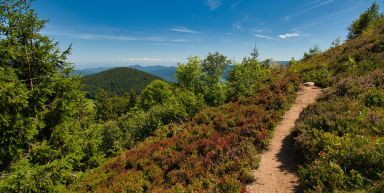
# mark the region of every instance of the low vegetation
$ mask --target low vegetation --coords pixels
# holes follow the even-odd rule
[[[303,112],[296,126],[294,133],[296,149],[303,160],[303,164],[299,170],[302,185],[306,192],[381,192],[384,188],[384,129],[383,93],[384,77],[384,19],[378,12],[377,4],[373,4],[371,8],[352,24],[348,41],[343,44],[334,46],[325,52],[316,54],[290,66],[290,70],[299,72],[305,80],[315,80],[318,85],[329,88],[316,104],[311,106]]]
[[[322,192],[344,191],[357,190],[366,190],[369,192],[379,192],[383,189],[384,173],[384,132],[383,128],[384,122],[383,99],[384,71],[381,69],[372,72],[363,77],[355,76],[344,79],[331,89],[321,98],[317,104],[312,106],[305,110],[297,124],[295,132],[296,142],[296,147],[306,163],[299,171],[303,185],[307,191]]]
[[[74,187],[73,192],[191,192],[195,191],[202,192],[236,192],[245,191],[245,185],[254,180],[249,170],[257,168],[258,158],[259,153],[266,149],[273,129],[286,109],[294,98],[298,85],[299,79],[293,75],[273,74],[280,78],[269,80],[267,84],[258,84],[258,90],[252,97],[242,98],[238,101],[202,110],[189,121],[182,124],[172,124],[164,126],[155,131],[155,135],[149,138],[138,146],[126,152],[122,153],[101,167],[87,174],[82,181]]]
[[[72,66],[65,61],[72,48],[61,51],[56,43],[39,33],[46,21],[39,20],[29,1],[17,0],[0,4],[1,33],[0,46],[0,81],[3,89],[0,89],[1,108],[0,113],[2,134],[0,140],[2,147],[0,154],[0,192],[63,192],[70,186],[75,190],[105,190],[106,174],[100,175],[96,172],[111,168],[109,177],[117,179],[113,165],[119,158],[124,158],[124,166],[128,175],[122,175],[124,180],[116,180],[116,188],[110,187],[113,191],[119,191],[118,187],[139,191],[158,190],[171,190],[174,183],[180,189],[236,191],[252,178],[246,173],[257,163],[253,157],[246,158],[253,152],[263,150],[266,146],[270,132],[293,96],[297,87],[297,78],[284,72],[259,63],[254,55],[250,58],[246,57],[242,63],[234,65],[230,72],[225,72],[230,62],[226,57],[218,53],[210,53],[206,58],[190,57],[187,63],[178,65],[176,74],[177,80],[172,84],[131,69],[116,69],[102,73],[92,77],[84,77],[85,83],[89,80],[96,81],[93,88],[107,86],[92,95],[93,102],[84,96],[80,77],[71,75]],[[126,93],[125,87],[127,83],[120,79],[126,75],[112,76],[116,70],[118,74],[128,71],[139,76],[129,76],[146,85],[134,85],[140,96],[135,91]],[[180,167],[193,162],[201,166],[199,171],[205,171],[205,175],[197,179],[199,173],[191,168],[181,171]],[[230,73],[228,81],[223,80],[223,73]],[[212,182],[203,183],[208,176],[212,176]],[[121,85],[110,83],[116,77]],[[209,161],[211,170],[204,168]],[[71,184],[84,184],[82,188]],[[163,146],[169,154],[163,154]],[[216,141],[221,141],[220,145],[216,147]],[[186,173],[191,177],[181,177]],[[152,168],[146,168],[148,162]],[[143,176],[142,170],[148,173]],[[112,157],[117,157],[107,162]],[[235,77],[247,77],[241,79]]]
[[[304,111],[294,130],[295,148],[303,162],[298,172],[305,192],[346,192],[357,191],[380,192],[384,189],[384,69],[384,19],[376,3],[349,27],[348,39],[344,44],[337,38],[329,50],[323,52],[316,46],[309,50],[300,61],[291,60],[288,67],[270,66],[271,61],[259,62],[256,47],[250,56],[237,63],[218,53],[210,53],[204,58],[190,57],[186,63],[177,65],[176,81],[171,83],[133,69],[120,68],[83,79],[89,92],[86,99],[81,77],[71,75],[72,65],[65,61],[72,48],[61,51],[58,44],[40,33],[46,22],[38,18],[29,1],[13,0],[0,3],[0,146],[0,192],[245,192],[245,186],[254,180],[250,171],[257,168],[260,153],[266,150],[274,128],[294,98],[300,82],[313,80],[319,86],[328,88],[318,102]],[[110,81],[115,78],[116,84]],[[127,73],[133,76],[125,77]]]

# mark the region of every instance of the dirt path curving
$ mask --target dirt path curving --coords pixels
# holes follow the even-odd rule
[[[282,120],[275,130],[275,132],[270,144],[270,149],[261,155],[260,165],[258,169],[253,171],[256,181],[247,187],[247,192],[252,193],[283,193],[298,192],[298,178],[296,174],[297,164],[293,150],[292,143],[292,139],[289,137],[291,130],[294,126],[296,121],[299,117],[301,112],[310,104],[314,103],[316,99],[322,92],[320,88],[311,85],[309,86],[301,86],[300,90],[296,99],[289,111],[287,111]]]

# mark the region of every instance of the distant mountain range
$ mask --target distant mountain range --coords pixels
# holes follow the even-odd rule
[[[176,66],[144,66],[137,65],[133,66],[129,66],[132,68],[154,75],[159,77],[170,82],[175,82],[176,80]]]
[[[146,66],[134,65],[132,66],[127,66],[130,68],[136,69],[150,74],[161,78],[167,81],[171,82],[175,82],[176,80],[176,66],[159,66],[161,65],[153,66]],[[80,70],[74,70],[73,74],[83,76],[95,74],[115,68],[120,68],[118,67],[99,67],[95,68],[88,68]],[[273,61],[272,64],[286,65],[290,62],[287,61]],[[224,79],[228,73],[232,68],[231,64],[230,66],[228,66],[223,75]]]
[[[97,67],[95,68],[87,68],[79,70],[75,70],[71,73],[74,75],[78,75],[83,76],[94,74],[105,71],[116,67]]]
[[[95,95],[98,89],[103,89],[114,95],[122,95],[127,92],[133,92],[138,95],[148,84],[154,80],[159,80],[157,79],[163,80],[161,78],[139,70],[127,67],[118,67],[101,72],[89,75],[81,76],[85,86],[84,90],[86,91],[89,98],[93,98]],[[95,72],[97,70],[85,71],[90,73],[91,71]],[[101,68],[96,69],[101,71]]]

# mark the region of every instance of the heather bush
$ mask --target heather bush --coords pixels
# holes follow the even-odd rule
[[[360,77],[352,77],[342,80],[337,84],[335,89],[331,89],[326,95],[322,97],[318,103],[307,108],[302,114],[294,130],[295,141],[295,147],[299,154],[303,159],[303,164],[300,168],[299,173],[302,184],[306,192],[327,192],[361,190],[370,190],[369,192],[377,192],[382,180],[382,174],[384,171],[384,132],[383,128],[384,122],[384,112],[381,107],[382,93],[381,85],[377,84],[382,78],[381,71],[375,71],[370,74]]]
[[[122,184],[126,182],[126,186],[130,191],[163,192],[236,192],[245,191],[245,185],[253,181],[251,170],[257,168],[259,158],[258,153],[266,149],[273,129],[292,100],[298,86],[296,77],[288,75],[277,78],[267,85],[260,85],[263,89],[257,91],[256,95],[237,101],[215,107],[206,108],[195,115],[192,119],[181,124],[169,124],[154,130],[153,135],[130,150],[124,152],[103,166],[85,175],[79,184],[72,186],[74,192],[87,192],[91,186],[93,191],[98,192],[110,191],[117,192],[124,190]],[[139,180],[139,183],[131,184],[132,180],[128,178]]]

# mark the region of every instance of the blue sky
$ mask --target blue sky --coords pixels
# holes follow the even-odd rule
[[[348,34],[346,30],[350,23],[369,7],[374,0],[229,0],[86,0],[35,0],[34,5],[40,17],[49,21],[43,33],[50,36],[64,48],[73,43],[73,53],[69,59],[78,68],[114,65],[130,65],[134,64],[149,65],[174,65],[180,62],[185,62],[187,57],[196,55],[203,58],[209,52],[219,51],[232,59],[239,61],[250,52],[256,43],[260,53],[260,59],[272,58],[276,60],[288,60],[292,57],[300,58],[305,51],[317,44],[323,49],[328,48],[331,42],[338,37],[344,38]]]

